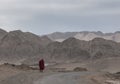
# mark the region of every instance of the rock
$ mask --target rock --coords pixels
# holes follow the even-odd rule
[[[89,71],[85,68],[79,67],[77,67],[72,70],[74,71]]]

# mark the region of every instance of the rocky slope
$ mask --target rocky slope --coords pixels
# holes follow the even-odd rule
[[[64,33],[60,32],[56,32],[54,33],[46,35],[52,40],[57,41],[62,41],[71,37],[75,36],[77,33],[78,32],[68,32]]]
[[[5,35],[1,38],[0,43],[0,58],[1,62],[14,62],[14,61],[19,63],[20,62],[26,60],[26,59],[34,57],[39,56],[40,59],[42,52],[43,54],[44,48],[49,42],[51,42],[48,38],[44,38],[44,37],[41,38],[38,36],[29,32],[23,32],[19,30],[15,30],[17,31],[12,31],[7,33],[6,31]]]
[[[93,61],[102,59],[103,61],[103,59],[116,58],[120,58],[120,44],[116,42],[109,40],[102,39],[100,38],[96,38],[90,41],[84,41],[73,38],[70,38],[62,42],[53,42],[48,44],[45,48],[43,55],[47,62],[55,62],[59,63],[64,62],[66,63],[71,62],[83,62],[87,61],[86,62],[91,60]],[[25,62],[29,63],[32,61],[35,62],[33,61],[38,61],[38,58],[37,57],[31,58]]]
[[[49,44],[46,49],[46,55],[52,59],[50,60],[53,60],[56,61],[54,60],[65,61],[65,62],[69,61],[73,62],[87,60],[94,60],[107,58],[114,57],[120,57],[120,44],[110,40],[100,39],[102,38],[96,38],[90,41],[84,41],[73,38],[70,38],[66,40],[61,43],[59,42],[54,42]]]
[[[62,61],[73,61],[71,60],[75,61],[76,59],[83,60],[90,58],[90,56],[89,52],[88,52],[81,47],[83,45],[79,45],[83,43],[84,45],[84,42],[78,40],[73,38],[70,38],[66,40],[62,43],[56,43],[58,42],[50,44],[49,43],[47,50],[48,48],[48,52],[52,54],[49,54],[52,56],[50,56],[53,60],[57,60],[55,59]]]
[[[1,40],[7,33],[5,30],[1,29],[0,30],[0,42]]]
[[[103,38],[107,40],[112,40],[116,42],[120,42],[120,32],[118,31],[114,33],[103,33],[99,31],[97,32],[92,32],[85,31],[81,32],[67,32],[65,33],[57,32],[50,34],[47,35],[51,40],[61,42],[65,40],[66,39],[70,38],[71,37],[75,37],[76,39],[88,41],[93,40],[95,38],[99,38],[97,37],[102,38]]]
[[[29,64],[28,63],[32,64],[39,61],[40,58],[44,58],[47,62],[78,62],[90,60],[95,60],[107,58],[114,57],[120,57],[120,44],[111,40],[107,40],[100,38],[96,38],[92,40],[88,41],[85,41],[74,38],[69,38],[65,40],[62,42],[53,42],[46,36],[44,36],[40,37],[36,35],[29,32],[23,32],[19,30],[14,31],[8,32],[0,31],[3,32],[3,37],[1,37],[0,44],[0,61],[1,63],[5,62],[22,63],[20,62]],[[102,33],[100,32],[96,34],[98,35],[102,35]],[[84,32],[86,35],[90,32]],[[69,32],[68,35],[69,37]],[[117,33],[119,33],[118,31]],[[111,35],[110,33],[109,35]],[[91,35],[92,37],[92,34]]]

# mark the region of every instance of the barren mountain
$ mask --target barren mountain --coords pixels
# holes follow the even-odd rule
[[[73,61],[71,62],[80,61],[92,59],[93,60],[108,58],[113,57],[120,57],[120,44],[110,40],[106,40],[101,38],[96,38],[90,41],[84,41],[73,38],[70,38],[66,40],[61,43],[59,42],[54,42],[49,44],[46,49],[47,56],[51,58],[51,60],[63,61],[67,61],[65,62],[70,61],[68,62]]]
[[[90,56],[89,52],[85,50],[81,47],[83,43],[84,44],[86,43],[83,41],[78,40],[74,38],[70,38],[61,43],[57,42],[52,43],[48,45],[46,50],[48,51],[46,52],[50,54],[48,54],[52,61],[53,59],[54,61],[57,60],[57,62],[60,61],[75,61],[76,59],[83,60],[90,58]]]
[[[0,29],[0,41],[7,33],[5,30]]]
[[[61,42],[65,40],[66,39],[70,38],[71,37],[75,37],[76,39],[88,41],[93,40],[95,38],[103,38],[107,40],[112,40],[116,42],[120,42],[120,32],[118,31],[114,33],[103,33],[99,31],[97,32],[92,32],[85,31],[81,32],[67,32],[65,33],[57,32],[50,34],[48,34],[48,36],[51,40]]]
[[[84,34],[86,37],[91,39],[90,41],[85,41],[74,38],[69,38],[65,40],[62,42],[53,42],[46,36],[44,36],[40,37],[36,35],[29,32],[23,32],[19,30],[15,30],[17,31],[5,32],[5,33],[1,39],[0,42],[0,59],[1,63],[6,62],[21,63],[32,63],[39,62],[37,61],[41,58],[45,58],[46,61],[51,62],[75,62],[79,61],[79,62],[83,61],[92,60],[102,59],[112,57],[120,57],[120,44],[111,40],[106,40],[101,38],[97,38],[93,39],[92,37],[95,35],[102,35],[102,33],[101,32],[95,33],[84,32]],[[116,32],[116,35],[119,36],[119,32]],[[111,34],[106,34],[109,35],[113,35]],[[87,34],[88,36],[88,37],[86,36]],[[90,37],[91,35],[91,38]]]
[[[17,61],[18,63],[25,60],[25,59],[35,57],[39,55],[41,57],[42,52],[43,54],[44,48],[50,41],[51,43],[50,39],[48,42],[48,39],[44,38],[46,39],[42,38],[42,39],[38,36],[29,32],[23,32],[19,30],[15,30],[17,31],[12,31],[5,34],[1,40],[0,43],[0,54],[1,62],[5,62],[3,61],[10,62],[8,61],[12,62]]]
[[[103,36],[103,33],[99,32],[98,34],[94,33],[84,32],[84,34],[80,34],[80,33],[75,37],[80,37],[82,40],[77,39],[72,37],[68,38],[62,42],[56,42],[58,41],[53,42],[46,36],[44,36],[40,37],[36,35],[29,32],[23,32],[19,30],[8,32],[3,31],[5,30],[0,30],[1,35],[0,38],[0,62],[3,63],[7,63],[0,66],[0,84],[47,84],[49,83],[54,84],[58,83],[67,84],[74,84],[72,83],[81,84],[119,84],[119,76],[120,66],[119,68],[120,60],[120,43],[111,40],[107,40],[103,38],[95,38],[102,34]],[[45,58],[45,63],[50,62],[48,66],[47,65],[43,73],[39,72],[38,70],[38,66],[35,66],[41,58]],[[114,39],[115,41],[119,36],[119,32],[116,32]],[[106,33],[106,38],[111,37],[113,37],[111,33],[107,34]],[[119,74],[111,74],[107,72],[117,73],[116,72]],[[32,66],[26,65],[24,64],[32,64]],[[23,63],[20,65],[14,65],[18,63],[18,64]],[[85,39],[81,37],[85,36]],[[84,42],[84,39],[88,40]],[[9,64],[9,63],[13,63],[14,64]],[[68,80],[70,81],[66,81],[66,79]],[[90,41],[88,39],[89,37]]]
[[[60,32],[56,32],[54,33],[46,35],[51,39],[51,40],[60,42],[64,41],[64,40],[74,36],[78,33],[76,32],[68,32],[64,33]]]

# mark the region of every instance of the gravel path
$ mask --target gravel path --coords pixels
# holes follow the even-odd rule
[[[34,82],[41,79],[45,76],[48,76],[55,73],[53,72],[46,72],[42,73],[38,71],[32,71],[28,72],[24,72],[14,75],[16,76],[8,77],[8,78],[1,81],[0,80],[0,84],[34,84]]]
[[[57,74],[44,77],[41,79],[34,82],[34,84],[90,84],[90,83],[89,79],[88,81],[86,77],[93,74],[92,72],[70,72],[66,73],[61,73]]]
[[[10,77],[8,77],[8,78],[1,81],[0,80],[0,84],[95,84],[97,83],[93,83],[88,77],[92,75],[99,74],[99,72],[44,72],[42,73],[38,71],[31,71],[29,72],[22,72],[14,76]]]

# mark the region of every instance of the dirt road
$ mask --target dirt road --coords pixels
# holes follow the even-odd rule
[[[87,76],[94,74],[96,73],[90,72],[69,72],[67,73],[61,73],[48,76],[46,76],[41,79],[34,82],[34,84],[90,84],[90,80],[86,78],[88,77]]]

